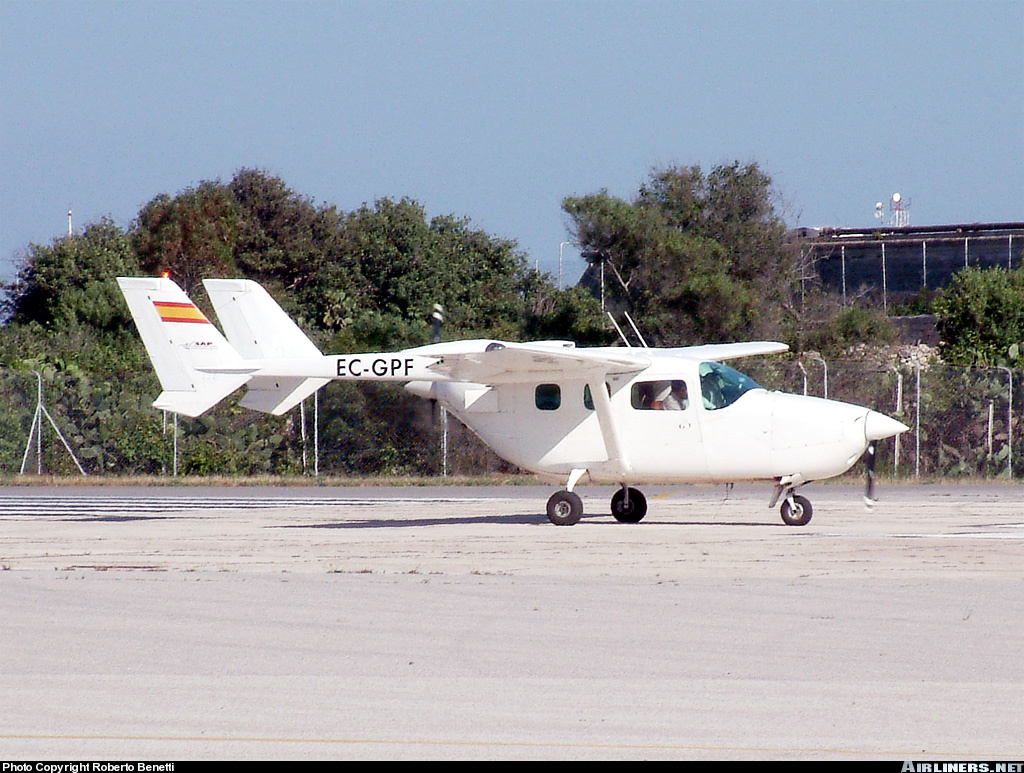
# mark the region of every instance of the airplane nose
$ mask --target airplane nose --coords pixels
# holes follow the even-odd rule
[[[890,417],[875,411],[868,411],[866,415],[865,424],[865,438],[869,441],[881,440],[908,431],[909,427],[898,421]]]

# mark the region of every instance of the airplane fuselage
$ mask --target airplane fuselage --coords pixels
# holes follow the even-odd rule
[[[413,382],[407,387],[416,394],[436,399],[503,458],[548,480],[561,481],[574,470],[585,469],[590,482],[624,484],[720,483],[799,476],[804,482],[843,474],[861,457],[880,423],[895,422],[866,408],[819,398],[767,391],[748,380],[733,385],[733,393],[721,393],[743,374],[715,363],[677,358],[657,358],[639,375],[604,376],[609,408],[603,415],[594,397],[601,380],[581,378],[549,379],[542,382],[489,385],[452,382]],[[684,398],[668,407],[673,382],[682,382]]]

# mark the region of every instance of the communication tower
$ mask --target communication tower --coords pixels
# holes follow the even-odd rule
[[[904,198],[899,192],[895,192],[892,196],[889,203],[890,217],[890,225],[896,227],[904,227],[910,225],[910,219],[909,212],[910,200]]]

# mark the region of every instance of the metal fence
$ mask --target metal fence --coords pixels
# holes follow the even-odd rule
[[[276,417],[241,409],[233,397],[197,419],[165,414],[150,407],[160,388],[151,372],[99,376],[61,372],[0,371],[0,474],[110,475],[391,476],[479,476],[516,470],[495,455],[458,421],[397,385],[332,382],[287,415]],[[871,407],[903,421],[911,431],[879,445],[877,471],[905,477],[958,476],[1024,477],[1024,371],[1001,368],[965,368],[940,365],[884,365],[805,358],[763,358],[743,363],[742,368],[767,388],[825,397]]]
[[[906,302],[928,288],[935,290],[949,285],[956,273],[969,267],[1015,269],[1024,264],[1024,223],[948,226],[884,229],[877,231],[860,231],[853,229],[831,229],[819,238],[804,243],[803,249],[814,265],[825,289],[842,297],[845,303],[848,296],[866,289],[879,299],[883,308],[893,302]]]

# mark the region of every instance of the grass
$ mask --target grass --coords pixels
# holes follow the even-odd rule
[[[192,476],[120,476],[114,475],[92,476],[24,475],[0,475],[0,486],[52,486],[140,486],[145,487],[168,486],[190,487],[201,486],[241,487],[246,486],[285,487],[306,487],[407,486],[411,487],[440,486],[507,486],[540,485],[541,481],[531,474],[495,474],[474,476],[373,476],[361,477],[339,476]]]
[[[64,475],[9,475],[0,475],[0,487],[77,487],[81,486],[110,487],[128,486],[161,487],[392,487],[538,486],[546,484],[535,476],[528,474],[497,474],[470,476],[368,476],[364,477],[342,476],[277,476],[271,475],[249,476],[172,476]],[[875,478],[880,486],[899,484],[932,485],[944,484],[971,485],[1023,485],[1024,481],[1019,478],[1011,480],[1005,477],[923,475],[919,478],[911,475],[898,477],[882,473]],[[841,476],[813,482],[817,484],[837,484],[841,485],[862,484],[864,480],[864,470],[855,468]]]

